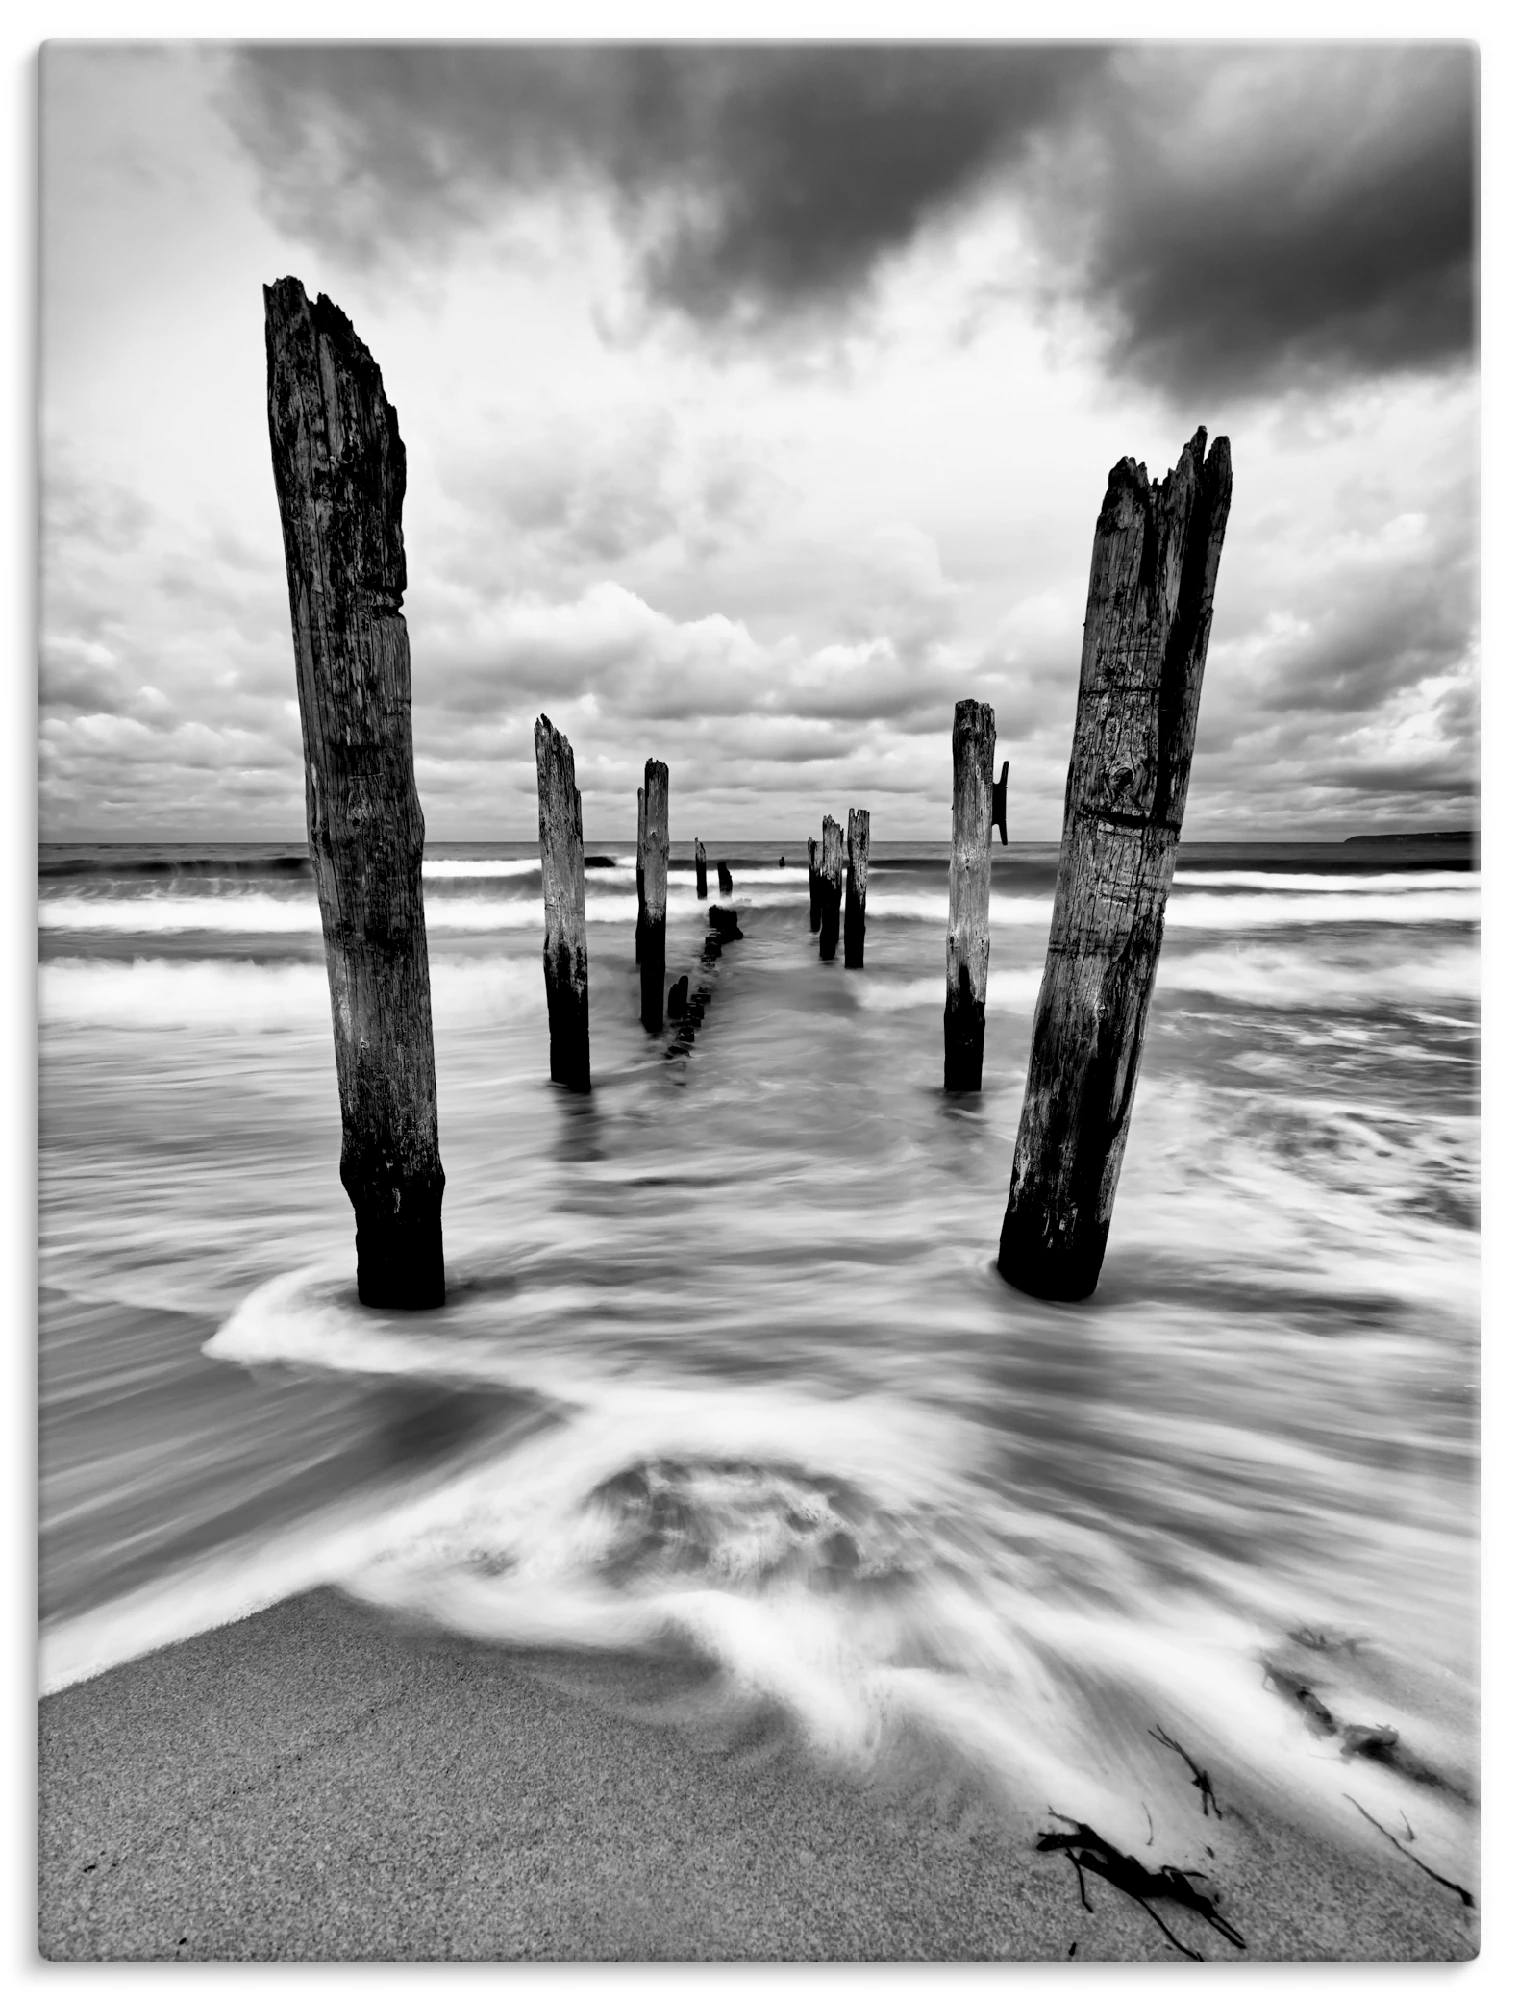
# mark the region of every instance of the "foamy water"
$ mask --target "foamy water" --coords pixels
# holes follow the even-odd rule
[[[943,859],[887,853],[872,865],[866,970],[820,965],[806,927],[806,866],[777,867],[779,846],[731,855],[744,937],[712,970],[706,1021],[689,1053],[639,1029],[626,854],[591,900],[592,1096],[578,1101],[548,1086],[537,865],[525,849],[428,858],[449,1303],[425,1317],[367,1313],[353,1296],[325,981],[311,885],[302,875],[50,874],[42,882],[43,1684],[51,1687],[320,1581],[501,1644],[636,1648],[679,1640],[719,1664],[733,1700],[780,1702],[820,1754],[864,1767],[925,1725],[1007,1784],[1137,1845],[1174,1810],[1138,1781],[1160,1725],[1202,1759],[1359,1840],[1346,1789],[1380,1817],[1415,1801],[1425,1859],[1468,1868],[1474,1743],[1477,877],[1450,869],[1354,868],[1333,853],[1238,851],[1179,869],[1106,1268],[1091,1302],[1056,1308],[1009,1291],[993,1270],[1053,886],[1053,852],[996,855],[985,1092],[942,1094]],[[1422,1778],[1340,1754],[1269,1681],[1266,1665],[1310,1679],[1338,1718],[1394,1726]],[[695,968],[704,927],[690,874],[672,876],[668,978]]]

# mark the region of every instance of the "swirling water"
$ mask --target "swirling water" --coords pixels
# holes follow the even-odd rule
[[[807,929],[805,844],[729,847],[744,937],[710,969],[707,1016],[689,1047],[638,1027],[630,850],[607,848],[588,875],[593,1093],[579,1100],[548,1085],[537,855],[528,846],[430,848],[425,883],[434,997],[449,1301],[436,1315],[390,1316],[357,1306],[315,894],[299,848],[44,849],[40,893],[42,1685],[52,1687],[319,1581],[501,1643],[621,1649],[684,1643],[716,1662],[733,1699],[778,1702],[821,1752],[867,1765],[912,1725],[957,1745],[1009,1788],[1141,1841],[1148,1821],[1133,1779],[1152,1725],[1308,1810],[1344,1813],[1344,1752],[1308,1730],[1283,1685],[1312,1684],[1340,1718],[1398,1728],[1406,1767],[1357,1770],[1367,1807],[1392,1812],[1418,1773],[1431,1857],[1462,1853],[1475,1750],[1478,875],[1426,847],[1189,846],[1182,852],[1103,1282],[1083,1306],[1046,1306],[1006,1288],[993,1267],[1054,886],[1053,848],[996,850],[986,1086],[978,1098],[941,1091],[945,848],[877,843],[865,971],[821,964]],[[705,925],[689,869],[672,871],[667,977],[697,967]]]

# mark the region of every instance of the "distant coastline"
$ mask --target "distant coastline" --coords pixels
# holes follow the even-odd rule
[[[1402,844],[1411,842],[1476,845],[1477,828],[1459,828],[1426,832],[1361,834],[1344,837],[1343,845]]]

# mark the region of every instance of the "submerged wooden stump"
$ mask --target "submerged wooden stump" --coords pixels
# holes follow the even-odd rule
[[[668,852],[668,768],[663,762],[650,759],[645,765],[640,846],[643,912],[640,970],[641,1019],[645,1029],[654,1034],[662,1028],[666,995],[664,982]]]
[[[1144,466],[1126,458],[1113,468],[1096,529],[1055,905],[998,1260],[1004,1278],[1038,1297],[1080,1299],[1092,1293],[1100,1272],[1129,1122],[1187,792],[1218,565],[1233,488],[1229,440],[1219,437],[1205,459],[1206,431],[1199,429],[1163,483],[1149,483]]]
[[[708,895],[707,868],[707,852],[701,839],[696,839],[694,843],[696,894],[699,902],[706,902]]]
[[[355,1210],[359,1296],[368,1306],[426,1308],[443,1302],[441,1202],[445,1179],[439,1155],[429,971],[422,892],[424,823],[413,775],[409,638],[401,607],[407,579],[402,528],[406,454],[378,367],[345,315],[323,294],[310,303],[299,280],[287,277],[264,289],[269,437],[283,532],[303,743],[308,834],[323,931],[333,1020],[342,1128],[341,1179]]]
[[[821,919],[821,903],[819,865],[819,842],[814,838],[808,838],[808,849],[809,933],[819,932]]]
[[[644,864],[643,857],[645,833],[645,790],[641,786],[637,791],[637,828],[635,850],[635,882],[637,902],[636,909],[634,951],[635,963],[641,963],[646,918]]]
[[[985,1010],[989,964],[990,845],[996,790],[993,781],[995,718],[992,706],[969,699],[956,703],[952,736],[953,792],[944,1025],[944,1088],[955,1091],[980,1091],[983,1077]]]
[[[846,893],[844,929],[846,968],[862,968],[864,961],[870,832],[869,810],[850,807],[848,818],[848,879]]]
[[[585,927],[585,873],[581,797],[575,784],[574,753],[569,741],[541,713],[535,726],[539,834],[545,914],[543,959],[550,1033],[550,1079],[578,1092],[590,1089],[588,1010],[588,964]]]
[[[818,865],[819,951],[820,959],[831,962],[835,956],[838,943],[843,863],[843,831],[831,816],[824,816]]]

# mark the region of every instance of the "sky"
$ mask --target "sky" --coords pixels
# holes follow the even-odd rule
[[[408,451],[406,534],[417,781],[431,839],[534,838],[533,717],[543,709],[572,740],[590,841],[630,840],[644,758],[670,764],[672,837],[805,837],[825,812],[869,805],[875,839],[948,837],[952,707],[966,695],[994,705],[1014,840],[1059,837],[1093,529],[1111,465],[1132,456],[1160,478],[1199,424],[1231,438],[1235,474],[1186,820],[1192,838],[1323,836],[1461,826],[1475,817],[1478,711],[1475,53],[1468,44],[1002,44],[722,47],[47,45],[41,61],[41,544],[38,831],[43,839],[300,839],[303,771],[283,557],[266,430],[261,286],[288,272],[341,304],[379,363]]]

